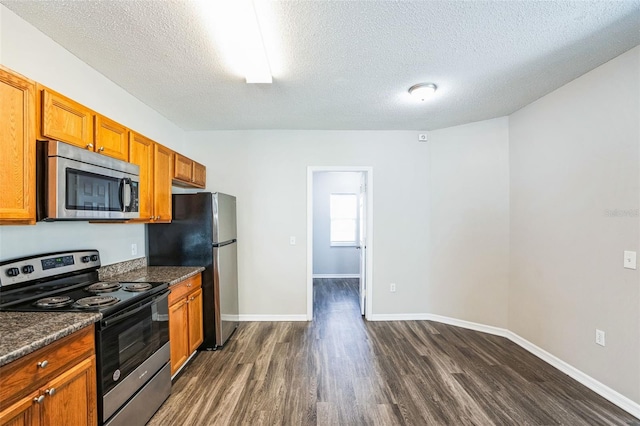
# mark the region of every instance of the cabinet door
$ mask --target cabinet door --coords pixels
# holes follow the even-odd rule
[[[200,345],[203,341],[202,295],[202,289],[200,288],[191,293],[188,297],[188,310],[189,332],[189,354],[193,353]]]
[[[153,171],[154,142],[147,138],[132,131],[129,134],[129,156],[128,161],[140,167],[139,198],[139,203],[140,221],[146,221],[153,220]]]
[[[190,183],[192,179],[192,160],[177,153],[173,154],[175,159],[174,164],[174,170],[173,179],[179,180]]]
[[[1,411],[0,412],[0,426],[25,426],[36,425],[40,423],[40,404],[35,401],[40,395],[40,391],[36,391],[21,400]]]
[[[96,394],[96,375],[95,356],[91,356],[63,373],[48,384],[44,390],[45,400],[42,406],[42,425],[95,425],[97,421]]]
[[[171,367],[171,374],[175,373],[188,357],[188,316],[187,299],[185,298],[170,306],[169,309],[169,331],[170,345]]]
[[[172,211],[171,189],[172,171],[172,156],[173,152],[169,149],[161,145],[156,143],[154,147],[154,177],[153,182],[154,188],[153,192],[154,196],[154,214],[156,222],[170,222]]]
[[[35,124],[35,86],[33,82],[0,68],[0,217],[0,223],[35,223]]]
[[[43,136],[93,150],[92,111],[80,104],[48,89],[44,89],[42,96],[42,132]]]
[[[203,165],[194,161],[193,162],[193,170],[192,175],[193,179],[192,180],[194,185],[203,189],[206,185],[206,167]]]
[[[94,127],[95,131],[94,140],[94,148],[96,152],[128,162],[128,147],[129,143],[128,136],[128,129],[124,126],[106,117],[96,114]]]

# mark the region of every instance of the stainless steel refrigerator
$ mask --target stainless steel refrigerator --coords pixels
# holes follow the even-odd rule
[[[201,192],[193,194],[174,194],[172,198],[172,222],[168,224],[147,224],[148,244],[147,251],[150,266],[205,266],[202,277],[204,338],[201,350],[213,350],[222,347],[238,326],[239,308],[238,301],[236,197],[220,193]]]

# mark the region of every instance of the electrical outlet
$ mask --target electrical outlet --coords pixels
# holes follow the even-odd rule
[[[391,283],[390,286],[390,292],[396,292],[396,285],[395,283]]]
[[[131,245],[131,254],[133,255],[137,255],[137,244],[133,243]]]
[[[624,251],[624,268],[631,269],[636,269],[636,260],[637,256],[635,251]]]
[[[418,141],[424,142],[427,141],[427,134],[421,133],[423,134],[418,134]]]
[[[596,344],[603,346],[605,346],[605,332],[601,330],[597,329],[596,330]]]
[[[294,236],[290,236],[289,243],[291,245],[296,245],[296,237]]]

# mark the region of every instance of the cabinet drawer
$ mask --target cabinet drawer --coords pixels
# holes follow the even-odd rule
[[[198,274],[185,280],[178,284],[174,285],[170,287],[171,291],[168,300],[169,306],[176,302],[180,300],[188,294],[196,289],[201,287],[201,274]]]
[[[29,392],[43,384],[55,376],[61,373],[82,359],[94,354],[94,326],[91,325],[71,335],[65,337],[37,351],[23,357],[0,368],[0,410],[24,396]]]

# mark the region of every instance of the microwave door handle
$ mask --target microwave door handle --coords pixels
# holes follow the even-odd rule
[[[126,178],[124,179],[125,183],[125,187],[126,189],[124,193],[124,196],[123,211],[131,211],[132,206],[133,202],[132,195],[132,190],[133,184],[131,179],[130,178]]]
[[[131,179],[127,178],[122,178],[120,181],[119,197],[120,207],[122,212],[126,212],[129,211],[133,200],[131,196],[132,190],[132,183]]]
[[[124,212],[126,208],[124,202],[124,194],[125,180],[123,177],[121,180],[120,178],[119,189],[119,203],[121,211]]]

